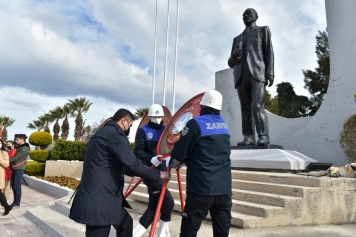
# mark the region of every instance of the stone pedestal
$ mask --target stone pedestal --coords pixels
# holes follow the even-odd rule
[[[232,149],[230,158],[231,160],[231,166],[235,168],[261,169],[264,170],[268,169],[277,170],[283,170],[287,171],[294,170],[304,170],[311,163],[319,162],[318,161],[295,151],[286,150],[278,149]]]

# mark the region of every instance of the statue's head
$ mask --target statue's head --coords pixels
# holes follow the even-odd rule
[[[243,14],[243,20],[245,25],[249,25],[253,23],[258,19],[258,15],[255,9],[249,8],[248,9],[247,8]]]

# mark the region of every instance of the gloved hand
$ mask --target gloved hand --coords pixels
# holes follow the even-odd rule
[[[162,158],[162,155],[158,155],[154,157],[152,157],[151,162],[155,167],[157,167],[162,163],[159,159],[161,156]]]
[[[169,166],[169,164],[171,157],[169,156],[165,158],[165,162],[167,169]]]

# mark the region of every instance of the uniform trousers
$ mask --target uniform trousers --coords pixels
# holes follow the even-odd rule
[[[147,180],[149,179],[144,179],[143,183],[147,186],[149,197],[149,202],[148,207],[143,215],[140,219],[139,221],[141,225],[145,227],[147,229],[151,224],[153,220],[156,209],[160,195],[161,190],[163,185],[163,181],[161,180],[157,182],[158,181]],[[171,214],[173,210],[174,206],[174,200],[168,189],[167,189],[162,203],[160,219],[165,222],[169,222],[171,219]]]
[[[123,207],[122,211],[121,220],[119,224],[113,226],[116,230],[116,236],[119,237],[132,237],[133,229],[133,222],[132,218],[127,211]],[[105,226],[100,226],[86,225],[86,237],[105,237],[109,236],[111,227],[111,225]]]
[[[213,237],[225,237],[229,235],[229,231],[231,223],[231,209],[232,203],[231,198],[232,194],[227,194],[215,196],[206,196],[200,195],[187,191],[186,202],[184,210],[182,217],[180,237],[195,237],[200,228],[202,222],[206,217],[209,211],[212,219],[213,233]]]

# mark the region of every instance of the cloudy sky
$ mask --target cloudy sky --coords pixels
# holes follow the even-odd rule
[[[85,96],[93,104],[88,113],[84,115],[87,125],[113,115],[115,111],[121,107],[129,108],[133,113],[137,107],[149,107],[151,102],[155,8],[156,0],[79,0],[75,1],[63,0],[2,0],[0,6],[0,87],[2,102],[0,106],[0,113],[15,119],[15,123],[8,129],[10,139],[16,133],[25,133],[29,135],[32,131],[26,128],[27,124],[57,106],[61,106],[77,96]],[[214,88],[215,71],[226,69],[233,38],[243,31],[242,13],[247,8],[251,7],[256,9],[259,15],[257,25],[270,27],[275,55],[275,84],[284,81],[291,82],[297,94],[309,96],[304,87],[302,69],[313,69],[317,66],[315,52],[315,37],[318,31],[326,30],[325,0],[217,0],[213,1],[199,0],[181,0],[178,49],[177,74],[176,109],[193,96],[203,91]],[[166,26],[167,0],[158,0],[157,58],[155,103],[162,103]],[[167,87],[166,106],[172,108],[172,86],[174,59],[174,48],[177,0],[170,0],[170,22],[167,73]],[[74,126],[72,122],[70,135],[72,140]],[[269,91],[274,95],[277,88],[273,87]]]

